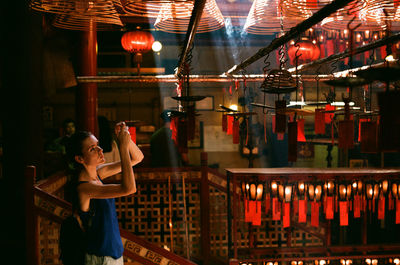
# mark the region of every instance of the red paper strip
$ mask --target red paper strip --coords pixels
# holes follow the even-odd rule
[[[233,131],[233,127],[234,117],[229,115],[228,114],[227,127],[227,135],[232,135]]]
[[[235,119],[233,122],[232,137],[233,135],[233,144],[239,144],[240,135],[239,134],[239,120]]]
[[[359,127],[358,136],[358,142],[361,142],[362,140],[362,133],[363,135],[362,128],[362,123],[367,122],[370,120],[368,119],[364,119],[360,118],[359,121],[359,125],[358,129]]]
[[[354,139],[353,141],[354,135],[354,124],[352,120],[341,120],[343,121],[339,121],[338,130],[338,139],[339,137],[338,143],[338,147],[344,149],[350,149],[354,147]]]
[[[319,225],[319,208],[320,206],[318,202],[312,201],[311,204],[311,225],[315,227],[318,227]]]
[[[306,140],[304,130],[304,124],[305,120],[303,119],[298,119],[297,122],[297,141],[300,142],[306,142]]]
[[[331,196],[327,196],[326,199],[326,209],[325,216],[326,214],[326,219],[333,219],[334,215],[334,204],[333,197]]]
[[[299,217],[298,222],[301,223],[306,223],[307,219],[307,201],[305,200],[299,200]]]
[[[131,139],[135,144],[136,142],[136,127],[132,126],[128,128],[128,130],[130,134]]]
[[[174,117],[171,119],[170,128],[172,132],[171,137],[172,139],[175,143],[175,145],[178,145],[178,118],[176,117]]]
[[[320,45],[320,58],[325,58],[326,57],[325,54],[325,45],[322,43],[320,43],[319,47]]]
[[[324,110],[322,109],[315,109],[315,124],[314,122],[315,128],[315,134],[325,134],[325,115],[322,111]]]
[[[398,199],[396,199],[396,224],[400,224],[400,200]]]
[[[281,213],[279,203],[278,198],[273,198],[272,201],[272,220],[277,221],[279,221],[281,217]]]
[[[386,49],[386,45],[380,47],[381,59],[385,59],[387,55]]]
[[[252,217],[253,219],[252,214],[253,214],[250,209],[250,203],[249,201],[245,199],[244,201],[245,217],[245,222],[252,222]]]
[[[277,140],[281,141],[284,140],[284,135],[286,134],[282,133],[277,133]]]
[[[340,214],[340,226],[348,226],[348,202],[346,201],[341,201],[339,202]]]
[[[329,56],[335,53],[334,46],[334,41],[333,39],[329,39],[326,41],[327,55],[328,56]]]
[[[333,118],[334,118],[334,114],[332,113],[325,113],[325,123],[327,124],[331,123]],[[325,111],[328,111],[335,110],[336,107],[329,104],[328,103],[325,107]]]
[[[266,195],[265,204],[265,213],[268,214],[269,214],[269,213],[271,210],[271,203],[270,196],[268,195]]]
[[[255,211],[253,216],[252,225],[256,226],[260,226],[261,224],[261,201],[254,201],[254,207]]]
[[[354,214],[354,218],[360,218],[361,216],[361,196],[359,195],[355,195],[354,198],[353,202],[354,206],[353,209],[354,207],[353,214]]]
[[[227,116],[228,115],[224,114],[222,116],[222,130],[225,132],[227,132]]]
[[[299,201],[298,199],[294,199],[293,202],[293,214],[296,215],[298,213],[299,209]]]
[[[284,202],[282,203],[283,211],[283,227],[286,228],[290,226],[290,203]]]
[[[383,220],[385,216],[385,197],[380,197],[378,201],[378,218],[379,220]]]

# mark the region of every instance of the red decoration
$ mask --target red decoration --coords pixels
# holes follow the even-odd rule
[[[320,203],[318,202],[312,201],[311,204],[311,225],[315,227],[318,227],[319,225],[319,213]]]
[[[326,219],[333,219],[334,215],[334,210],[333,212],[334,205],[333,196],[327,196],[326,199],[326,206],[325,211]]]
[[[172,139],[175,143],[175,145],[178,145],[178,126],[179,118],[176,117],[172,117],[171,119],[170,128],[172,132],[171,139],[172,137]]]
[[[254,207],[249,206],[254,204],[251,204],[251,201],[245,199],[244,201],[245,215],[245,222],[252,222],[253,217],[254,213]]]
[[[222,116],[222,130],[225,132],[227,132],[227,116],[228,115],[224,114]]]
[[[284,202],[282,203],[283,211],[283,227],[286,228],[290,226],[290,203],[288,202]]]
[[[400,200],[398,199],[396,199],[396,224],[400,224]]]
[[[275,101],[276,112],[275,119],[275,132],[278,133],[285,133],[286,127],[286,116],[284,113],[284,112],[286,108],[286,101],[284,100],[279,100]]]
[[[385,216],[385,196],[384,198],[383,196],[379,198],[378,203],[378,218],[379,220],[383,220]]]
[[[339,202],[340,214],[340,226],[348,226],[348,201],[341,201]]]
[[[278,200],[278,198],[273,198],[272,201],[272,220],[277,221],[279,221],[281,217],[281,213],[280,204]]]
[[[327,124],[331,123],[334,117],[334,114],[332,113],[325,113],[325,123]],[[336,107],[329,104],[325,106],[325,111],[329,111],[337,109],[336,108]]]
[[[362,204],[361,196],[359,195],[354,195],[354,202],[353,200],[354,207],[353,205],[354,211],[353,209],[354,218],[360,218],[361,216],[361,202]]]
[[[230,115],[228,115],[227,124],[227,135],[232,135],[233,131],[233,127],[234,117]]]
[[[320,55],[320,51],[319,47],[312,42],[308,40],[302,40],[297,43],[300,47],[294,46],[296,45],[291,45],[288,50],[288,55],[291,61],[291,65],[295,65],[296,51],[298,50],[297,54],[299,55],[298,62],[298,64],[301,64],[310,62],[319,59]]]
[[[301,223],[306,223],[307,219],[307,201],[305,200],[300,200],[298,201],[299,203],[299,215],[298,222]]]
[[[269,214],[269,213],[271,210],[271,202],[270,197],[268,194],[264,197],[266,197],[265,202],[265,213],[268,214]]]
[[[327,54],[325,55],[329,56],[335,53],[335,48],[334,50],[335,45],[334,44],[334,40],[332,39],[330,39],[326,41]]]
[[[132,32],[127,32],[122,36],[121,41],[122,47],[127,51],[131,53],[144,53],[150,51],[154,42],[154,38],[151,33],[143,31],[130,31]]]
[[[261,225],[261,202],[259,201],[253,201],[254,213],[252,223],[252,225],[259,226]]]
[[[366,153],[374,153],[378,152],[378,125],[376,121],[366,121],[360,123],[359,131],[360,131],[361,152]]]
[[[351,120],[341,120],[343,121],[339,121],[338,132],[339,141],[338,146],[340,148],[346,149],[350,149],[354,147],[354,122]]]
[[[297,122],[297,141],[300,142],[306,142],[306,140],[304,130],[304,124],[305,120],[303,119],[298,119]]]

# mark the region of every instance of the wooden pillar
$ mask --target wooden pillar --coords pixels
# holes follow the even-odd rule
[[[97,83],[80,83],[77,89],[76,98],[76,118],[79,130],[86,130],[98,135],[97,116],[98,106]],[[91,22],[91,28],[87,31],[83,32],[82,37],[81,63],[80,76],[97,76],[97,34],[95,22]]]
[[[200,200],[201,218],[201,251],[204,265],[209,264],[210,254],[210,240],[211,242],[210,233],[210,208],[209,195],[208,170],[208,156],[206,152],[201,152],[201,196]]]
[[[232,252],[232,208],[231,199],[230,186],[232,174],[229,172],[227,172],[227,214],[228,234],[228,259],[233,257]]]
[[[34,185],[36,177],[36,168],[33,166],[28,166],[25,170],[25,211],[26,217],[25,221],[26,233],[26,243],[27,257],[27,261],[29,265],[40,265],[39,254],[39,231],[37,215],[35,215],[34,210]]]

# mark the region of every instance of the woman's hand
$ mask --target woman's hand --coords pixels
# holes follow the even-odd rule
[[[116,125],[115,129],[118,141],[119,141],[119,145],[124,147],[128,147],[131,139],[130,136],[130,132],[129,134],[128,128],[124,122],[121,122]]]

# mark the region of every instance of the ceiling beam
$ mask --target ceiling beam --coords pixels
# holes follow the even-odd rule
[[[301,34],[327,17],[338,10],[338,9],[342,8],[353,0],[336,0],[331,3],[325,6],[315,13],[309,18],[300,23],[291,29],[282,36],[273,40],[269,45],[261,49],[256,53],[252,56],[248,58],[238,65],[235,65],[230,69],[223,74],[227,75],[231,75],[243,69],[279,47],[283,45],[289,41],[296,38]]]

